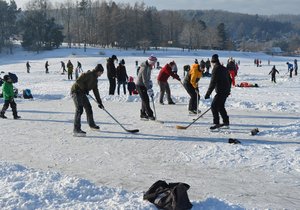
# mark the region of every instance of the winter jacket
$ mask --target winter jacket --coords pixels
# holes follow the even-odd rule
[[[147,90],[152,88],[151,85],[151,72],[152,68],[148,63],[148,61],[141,63],[139,72],[137,78],[136,85],[141,86],[145,86]]]
[[[2,91],[4,100],[9,100],[13,98],[14,98],[13,84],[9,82],[4,81],[3,85],[2,86]]]
[[[107,76],[109,79],[113,79],[116,78],[116,70],[115,66],[114,61],[112,58],[108,58],[107,61],[107,66],[106,64],[107,70]]]
[[[234,75],[236,76],[237,74],[237,70],[236,65],[234,61],[229,61],[229,63],[227,65],[227,69],[230,71],[234,71]]]
[[[270,75],[275,76],[277,72],[279,75],[279,71],[275,68],[273,67],[271,71],[270,70],[269,75],[272,74]]]
[[[160,71],[158,75],[157,80],[161,82],[167,82],[168,78],[171,76],[176,79],[179,80],[180,80],[179,76],[173,72],[172,73],[172,69],[170,65],[168,64],[166,64]]]
[[[116,70],[117,81],[120,83],[125,82],[128,80],[128,76],[126,71],[126,67],[124,65],[120,64],[119,65]]]
[[[211,79],[209,87],[206,94],[207,95],[209,96],[215,88],[216,93],[220,95],[228,96],[230,93],[231,85],[231,81],[230,77],[229,72],[226,67],[222,66],[220,63],[216,63],[212,71]]]
[[[198,64],[193,64],[191,67],[189,72],[186,77],[185,76],[184,82],[188,83],[192,83],[190,84],[196,89],[198,86],[198,82],[202,76],[202,71],[200,71],[200,65]]]
[[[67,68],[69,73],[73,73],[73,64],[70,62],[67,63]]]
[[[98,89],[98,79],[97,72],[94,70],[90,71],[90,70],[85,73],[81,74],[81,75],[76,81],[71,88],[71,93],[82,92],[80,93],[89,94],[87,93],[92,89],[97,101],[101,104],[102,103]]]

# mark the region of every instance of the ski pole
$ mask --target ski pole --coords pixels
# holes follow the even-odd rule
[[[176,128],[179,129],[186,129],[196,122],[196,121],[206,114],[210,109],[211,111],[211,108],[208,109],[202,114],[200,116],[193,120],[194,121],[189,124],[190,125],[184,126],[176,125]]]
[[[199,112],[199,92],[200,91],[196,92],[197,96],[197,117],[198,117],[200,113]]]
[[[133,133],[139,132],[139,131],[138,129],[130,130],[127,129],[117,120],[104,108],[102,108],[115,122],[121,126],[124,130],[128,132]],[[94,98],[89,94],[87,95],[91,98],[99,105],[99,104],[95,98]]]
[[[155,119],[157,119],[155,105],[153,96],[151,96],[152,101],[153,105],[153,107]]]

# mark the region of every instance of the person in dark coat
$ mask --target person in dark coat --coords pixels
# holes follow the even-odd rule
[[[206,71],[205,73],[207,74],[210,74],[211,63],[209,59],[209,57],[205,63]]]
[[[134,81],[134,79],[131,75],[128,80],[128,84],[127,88],[128,88],[129,95],[138,94],[136,89],[136,85]]]
[[[179,74],[173,73],[177,70],[177,66],[175,62],[174,61],[170,61],[172,62],[166,64],[160,71],[157,78],[158,84],[160,88],[160,94],[159,103],[163,105],[164,105],[163,99],[166,92],[168,104],[175,104],[172,99],[171,97],[171,93],[169,85],[168,80],[170,76],[179,81],[181,81],[179,76],[177,75]]]
[[[63,70],[62,74],[65,74],[63,73],[67,72],[65,67],[66,67],[64,62],[62,60],[61,63],[61,69]]]
[[[215,129],[225,125],[225,126],[229,126],[229,118],[227,114],[227,112],[225,108],[225,103],[227,98],[230,94],[231,87],[230,76],[228,71],[225,67],[220,64],[219,58],[217,54],[214,54],[212,57],[211,62],[213,66],[211,78],[210,82],[209,87],[206,93],[205,98],[206,99],[210,98],[210,96],[213,90],[217,91],[215,95],[211,104],[211,109],[213,116],[213,121],[214,125],[209,128],[211,129]],[[223,124],[220,124],[219,114],[220,114],[223,120]]]
[[[271,73],[271,81],[275,83],[276,83],[276,73],[280,74],[279,73],[279,71],[275,68],[275,64],[269,73],[269,76]]]
[[[296,60],[295,58],[294,63],[295,77],[297,74],[298,67],[297,63],[297,59]]]
[[[107,70],[107,77],[109,81],[109,95],[113,95],[115,94],[116,84],[116,68],[114,63],[117,59],[117,57],[116,55],[112,55],[112,57],[107,59],[107,66],[106,64]]]
[[[87,96],[88,95],[90,90],[93,90],[94,95],[98,103],[98,107],[102,109],[104,108],[98,89],[98,77],[99,77],[103,74],[104,70],[102,65],[98,64],[92,71],[88,71],[80,76],[73,85],[71,89],[71,94],[76,108],[74,120],[74,136],[85,136],[86,132],[82,131],[81,128],[81,116],[84,108],[87,116],[87,121],[91,129],[101,129],[96,125],[94,120],[93,115],[92,107]]]
[[[45,66],[45,73],[48,74],[49,72],[49,67],[48,69],[49,65],[48,61],[46,61]]]
[[[73,79],[72,75],[73,77],[73,71],[74,67],[71,61],[69,59],[67,64],[68,74],[68,80],[72,80]]]
[[[125,96],[126,94],[126,84],[128,80],[128,76],[126,70],[125,63],[124,59],[122,59],[119,64],[116,70],[117,82],[118,82],[117,91],[119,96],[120,94],[120,87],[122,84],[123,88],[123,92]]]
[[[26,64],[27,72],[28,73],[30,73],[30,69],[31,67],[29,63],[29,62],[28,60]]]

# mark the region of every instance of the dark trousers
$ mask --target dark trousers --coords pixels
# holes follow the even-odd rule
[[[89,126],[94,126],[95,124],[93,116],[93,113],[91,105],[86,95],[80,92],[75,92],[77,93],[72,93],[72,97],[75,105],[76,111],[75,109],[74,126],[74,131],[80,131],[81,129],[81,115],[83,114],[83,110],[84,108],[86,113],[87,119],[87,123],[88,121]]]
[[[4,100],[4,104],[1,111],[1,115],[4,115],[6,111],[9,107],[10,106],[12,110],[13,116],[16,117],[17,115],[17,107],[15,102],[14,99],[10,99],[12,100]]]
[[[125,96],[126,94],[126,81],[122,81],[124,82],[118,82],[117,91],[119,96],[120,94],[120,87],[122,84],[123,88],[123,92]]]
[[[147,90],[145,86],[141,86],[137,85],[136,88],[141,98],[142,102],[141,111],[143,114],[147,114],[149,117],[153,117],[153,112],[150,106],[150,102],[149,97],[147,93]]]
[[[298,66],[296,66],[294,70],[295,70],[295,76],[297,76],[297,74]]]
[[[225,103],[228,96],[227,96],[216,94],[213,100],[211,105],[211,109],[213,116],[213,123],[216,124],[220,124],[220,120],[219,115],[220,114],[223,120],[223,123],[228,123],[229,125],[229,118],[226,111],[225,107]]]
[[[272,75],[271,77],[271,81],[275,83],[276,83],[276,79],[275,75]]]
[[[166,93],[168,102],[169,103],[173,102],[171,97],[171,93],[170,88],[168,82],[166,82],[158,81],[158,83],[160,87],[160,95],[159,102],[162,103],[163,103],[164,94]]]
[[[116,79],[114,78],[108,78],[109,80],[109,95],[114,95],[115,94],[116,84]]]
[[[184,86],[186,90],[190,96],[191,97],[189,101],[189,104],[188,109],[191,111],[195,111],[193,110],[197,111],[198,109],[197,104],[199,103],[196,101],[200,99],[200,95],[197,94],[194,87],[188,82],[184,82]]]
[[[72,72],[68,72],[68,80],[72,80],[73,79],[72,75],[74,74]]]

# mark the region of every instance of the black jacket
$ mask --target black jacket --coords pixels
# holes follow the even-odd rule
[[[107,69],[107,76],[109,79],[114,78],[116,78],[116,70],[115,66],[114,61],[112,58],[108,58],[107,63],[107,67],[106,65]]]
[[[116,70],[117,81],[120,82],[126,82],[128,80],[128,76],[126,71],[126,67],[124,65],[120,64],[119,65]]]
[[[220,63],[216,63],[212,71],[210,84],[208,89],[206,95],[210,96],[210,95],[215,88],[216,93],[220,95],[228,96],[230,94],[231,86],[231,81],[230,77],[229,72],[226,67],[222,66]]]

